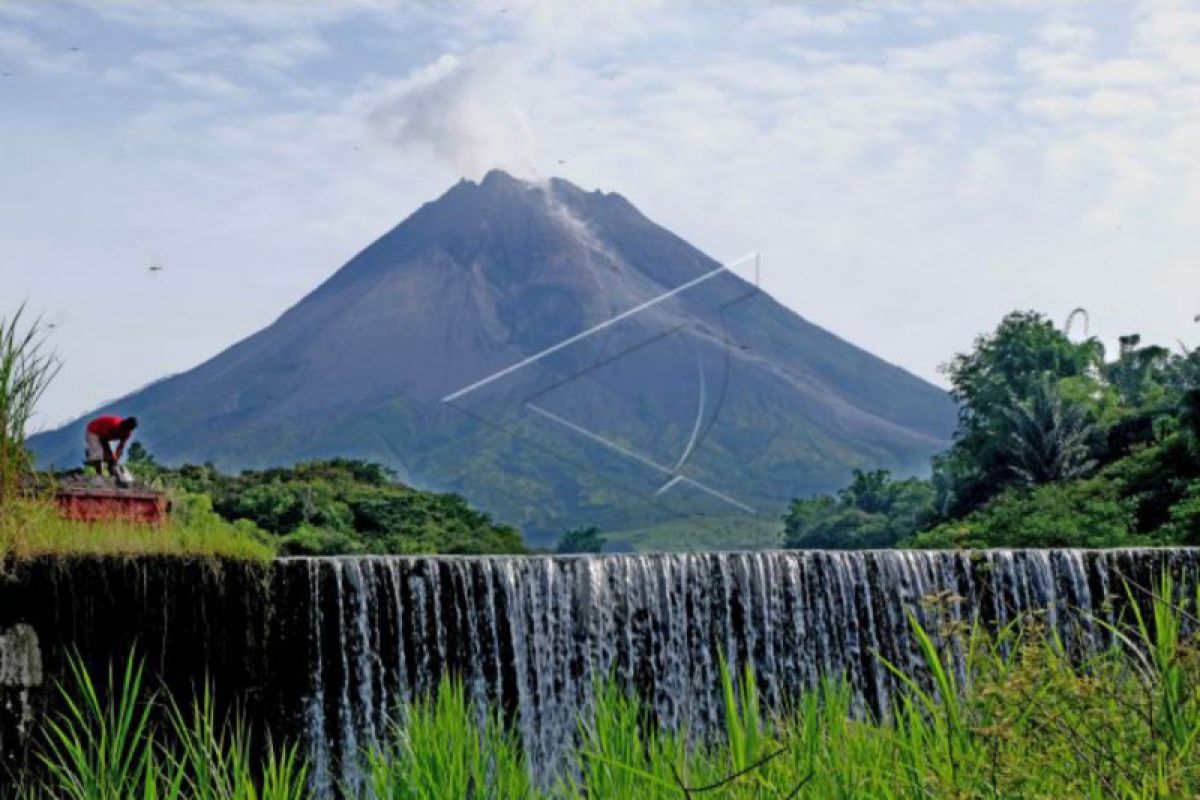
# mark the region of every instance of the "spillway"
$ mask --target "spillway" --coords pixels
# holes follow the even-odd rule
[[[312,759],[314,789],[333,797],[336,785],[358,786],[360,751],[386,737],[401,702],[431,690],[445,673],[460,676],[469,696],[481,706],[496,705],[514,720],[535,774],[547,781],[560,769],[597,680],[610,676],[649,700],[660,723],[701,731],[720,724],[719,659],[753,665],[766,704],[777,706],[824,674],[846,675],[861,714],[887,710],[898,684],[880,657],[903,668],[920,664],[908,613],[936,628],[940,622],[975,619],[992,628],[1036,608],[1075,653],[1090,653],[1110,642],[1106,627],[1126,602],[1126,586],[1150,588],[1164,571],[1192,593],[1200,574],[1200,549],[1123,550],[786,552],[570,557],[388,557],[283,559],[268,565],[100,559],[25,564],[0,585],[0,753],[12,767],[28,756],[27,726],[52,699],[51,679],[65,674],[64,655],[72,647],[97,666],[137,645],[151,670],[179,695],[210,675],[230,703],[238,702],[277,737],[299,738]],[[936,610],[923,600],[939,597]]]

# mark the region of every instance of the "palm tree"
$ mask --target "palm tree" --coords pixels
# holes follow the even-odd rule
[[[1021,483],[1029,485],[1068,480],[1087,476],[1098,464],[1092,453],[1098,430],[1089,417],[1087,410],[1081,405],[1064,401],[1050,376],[1045,376],[1035,384],[1029,398],[1023,402],[1015,401],[1001,412],[1009,428],[1009,435],[1003,442],[1003,457],[1009,469]]]
[[[1103,368],[1104,376],[1118,392],[1123,403],[1135,408],[1141,405],[1151,393],[1170,364],[1170,352],[1165,348],[1155,345],[1140,347],[1141,337],[1137,333],[1119,337],[1120,347],[1118,359]]]

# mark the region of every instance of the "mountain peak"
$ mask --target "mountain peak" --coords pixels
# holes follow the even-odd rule
[[[483,187],[509,186],[513,185],[528,186],[532,185],[532,182],[520,179],[499,168],[491,168],[484,176],[479,185]]]
[[[650,220],[618,194],[588,191],[560,177],[529,182],[496,168],[477,182],[462,180],[374,242],[274,324],[189,372],[164,380],[109,406],[112,411],[145,419],[142,440],[166,463],[211,461],[227,469],[273,466],[313,457],[341,455],[377,460],[392,466],[411,485],[459,492],[501,518],[548,537],[572,526],[631,527],[659,519],[665,506],[634,501],[613,486],[634,487],[633,497],[652,496],[664,479],[655,466],[688,458],[685,475],[773,516],[793,497],[840,487],[852,468],[876,465],[911,475],[947,443],[955,409],[945,393],[822,330],[727,275],[663,303],[643,305],[717,266],[711,258]],[[482,421],[441,399],[522,362],[529,366],[513,375],[523,389],[539,389],[539,407],[610,440],[631,443],[646,459],[624,460],[568,426],[552,426],[522,405]],[[80,429],[75,425],[33,439],[43,463],[73,463]],[[618,316],[625,320],[577,347],[559,348],[549,358],[529,359]],[[712,312],[713,301],[728,296],[755,297]],[[692,496],[674,488],[667,500],[689,508]],[[515,386],[498,382],[491,387],[504,398]],[[471,395],[472,404],[492,395]]]

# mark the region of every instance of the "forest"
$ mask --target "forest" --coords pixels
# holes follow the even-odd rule
[[[1178,353],[1160,345],[1144,344],[1137,334],[1120,337],[1118,353],[1110,357],[1097,337],[1072,338],[1070,320],[1061,328],[1036,311],[1007,314],[994,331],[977,339],[971,351],[955,355],[944,368],[960,412],[952,447],[934,458],[931,477],[896,479],[886,470],[859,469],[836,497],[822,496],[794,499],[785,517],[784,544],[791,548],[855,548],[1111,547],[1200,543],[1200,352],[1180,344]]]
[[[158,464],[150,453],[135,443],[128,458],[132,471],[148,483],[169,488],[176,496],[177,514],[214,512],[228,522],[241,523],[283,555],[466,553],[520,553],[525,551],[520,532],[471,507],[461,496],[416,490],[399,482],[393,472],[380,465],[348,459],[306,462],[295,466],[227,475],[210,465],[186,465],[172,470]]]

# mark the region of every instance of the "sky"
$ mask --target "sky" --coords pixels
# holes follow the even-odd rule
[[[1109,348],[1126,332],[1173,347],[1200,342],[1200,3],[935,0],[848,3],[496,2],[407,4],[360,0],[313,2],[0,2],[0,317],[22,305],[43,319],[63,366],[32,428],[55,425],[165,375],[188,369],[271,322],[374,239],[457,181],[499,167],[532,180],[555,176],[626,196],[648,216],[721,261],[761,252],[763,288],[804,317],[927,379],[946,386],[939,367],[1014,309],[1038,309],[1060,323],[1078,306]]]

